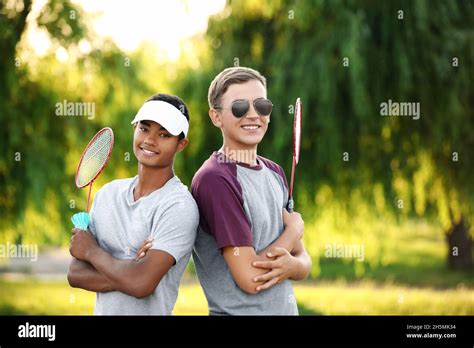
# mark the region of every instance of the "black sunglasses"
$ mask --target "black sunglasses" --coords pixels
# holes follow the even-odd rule
[[[271,114],[273,106],[272,102],[270,100],[263,98],[257,98],[252,103],[254,107],[259,116],[268,116]],[[243,117],[247,113],[250,108],[250,100],[240,99],[232,102],[231,110],[234,116],[238,118]],[[225,109],[222,107],[215,107],[215,109]]]

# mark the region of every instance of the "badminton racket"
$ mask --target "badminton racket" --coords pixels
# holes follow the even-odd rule
[[[108,161],[114,144],[114,135],[112,129],[108,127],[106,127],[97,132],[88,144],[83,152],[76,170],[75,183],[78,188],[83,188],[89,186],[86,210],[87,211],[74,214],[71,219],[75,227],[85,230],[88,228],[89,222],[89,208],[93,182],[97,178],[104,168]]]

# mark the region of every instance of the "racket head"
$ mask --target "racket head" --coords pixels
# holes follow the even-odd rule
[[[302,106],[301,99],[298,97],[295,104],[294,123],[293,149],[293,154],[296,164],[298,163],[300,154],[301,135],[302,127]]]
[[[89,142],[83,152],[76,170],[75,183],[78,188],[82,188],[90,184],[102,171],[109,159],[114,143],[114,135],[112,129],[107,126],[96,133],[92,139]]]

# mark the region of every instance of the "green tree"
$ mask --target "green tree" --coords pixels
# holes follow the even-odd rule
[[[474,125],[472,118],[474,51],[474,37],[471,26],[474,21],[474,3],[469,1],[341,1],[229,1],[225,9],[210,20],[206,37],[207,49],[200,71],[189,71],[183,79],[180,91],[184,98],[200,98],[202,102],[198,107],[202,142],[196,152],[202,161],[218,145],[220,136],[207,121],[206,90],[213,76],[226,67],[234,65],[250,66],[262,72],[269,81],[269,96],[275,104],[271,127],[259,151],[290,169],[292,135],[292,105],[299,95],[303,102],[303,134],[301,159],[298,167],[296,192],[297,202],[308,213],[324,214],[325,207],[318,205],[318,192],[328,187],[349,217],[359,213],[353,197],[359,197],[368,205],[372,215],[387,218],[387,211],[399,221],[412,216],[435,217],[444,227],[449,243],[449,258],[451,266],[472,267],[472,240],[468,229],[473,224],[474,183],[472,179],[474,138]],[[416,120],[410,117],[385,117],[381,115],[381,103],[390,101],[421,103],[421,117]]]
[[[67,148],[64,126],[58,122],[51,122],[51,118],[44,116],[54,114],[54,105],[57,99],[52,91],[30,79],[27,63],[18,56],[18,46],[28,25],[27,19],[31,11],[32,4],[31,0],[19,1],[11,1],[1,0],[0,5],[0,42],[2,54],[0,58],[0,106],[2,127],[0,131],[0,144],[2,156],[0,160],[0,208],[2,215],[0,222],[0,229],[3,230],[16,223],[17,219],[22,218],[29,199],[33,201],[37,209],[43,210],[43,203],[49,183],[60,186],[64,183],[63,169],[65,165],[63,153],[53,149],[58,148]],[[53,1],[46,3],[37,19],[38,26],[47,30],[55,42],[66,47],[77,43],[79,38],[83,36],[84,28],[80,15],[80,10],[67,1]],[[56,193],[62,200],[66,199],[59,189]]]
[[[145,46],[138,52],[127,56],[117,48],[113,42],[96,36],[89,28],[85,15],[80,7],[68,1],[51,0],[45,3],[37,17],[32,19],[31,1],[14,1],[0,0],[0,42],[2,54],[0,60],[0,116],[2,126],[0,130],[0,236],[1,240],[20,243],[25,240],[50,244],[59,244],[69,241],[70,216],[73,212],[85,208],[85,193],[74,186],[75,169],[83,149],[94,133],[104,126],[113,127],[115,134],[114,151],[105,171],[94,186],[94,192],[104,183],[118,177],[131,176],[136,170],[134,158],[131,148],[132,132],[130,121],[140,105],[146,98],[160,90],[164,90],[164,78],[160,76],[163,66],[149,58],[157,53]],[[38,57],[31,53],[24,43],[25,33],[30,25],[35,25],[46,30],[51,40],[52,49],[43,57]],[[57,103],[70,102],[90,102],[95,104],[95,118],[79,117],[58,117],[55,113]],[[65,63],[60,63],[53,53],[60,48],[66,50],[70,59]],[[81,41],[87,41],[91,47],[90,52],[82,52],[79,48]]]

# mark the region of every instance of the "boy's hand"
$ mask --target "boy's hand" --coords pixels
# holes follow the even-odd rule
[[[265,269],[269,269],[270,271],[253,279],[255,282],[266,281],[263,285],[257,287],[257,291],[262,291],[282,282],[292,276],[299,266],[299,260],[291,255],[285,248],[275,247],[272,251],[267,253],[267,256],[274,259],[270,261],[255,261],[253,264],[254,267]]]
[[[304,221],[302,218],[301,214],[300,214],[296,212],[290,213],[285,209],[283,209],[283,223],[286,228],[291,230],[295,235],[300,241],[303,237],[304,231]]]
[[[142,259],[146,255],[147,251],[151,248],[152,244],[153,238],[150,237],[143,242],[142,243],[136,255],[135,261],[138,261]]]
[[[93,236],[89,232],[76,228],[72,229],[72,235],[70,243],[70,248],[69,250],[72,256],[80,260],[87,261],[88,255],[89,252],[98,246],[96,241]]]

